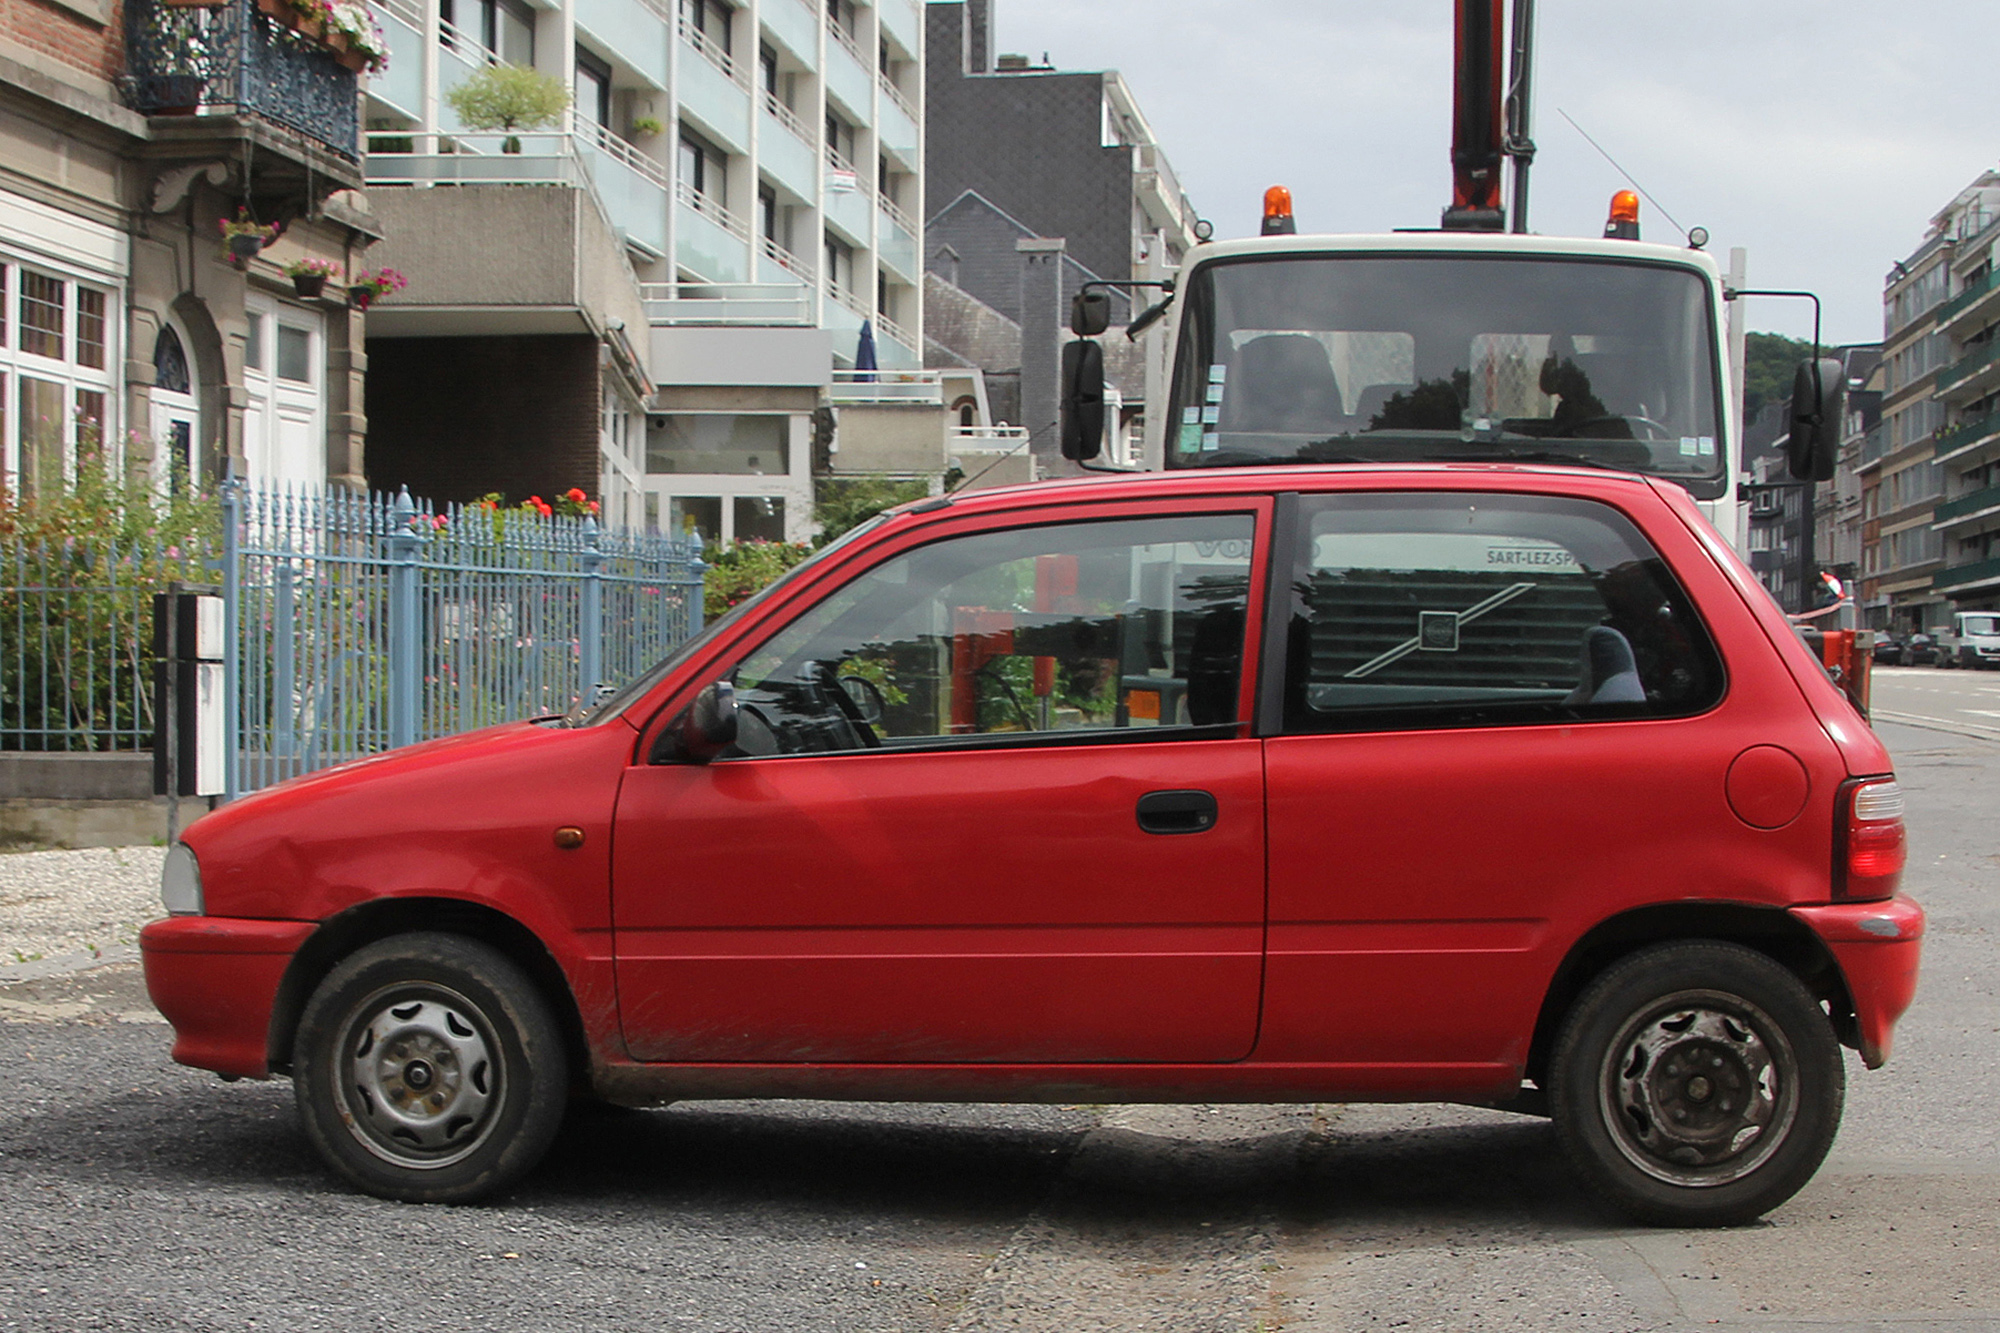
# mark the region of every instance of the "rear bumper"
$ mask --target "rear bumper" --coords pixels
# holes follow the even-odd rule
[[[1909,1007],[1915,992],[1925,917],[1920,905],[1902,895],[1883,901],[1792,908],[1792,914],[1809,925],[1827,946],[1843,972],[1854,1003],[1860,1054],[1870,1069],[1882,1066],[1890,1053],[1894,1024]]]
[[[281,979],[298,949],[317,928],[317,923],[186,916],[155,921],[141,930],[140,943],[149,996],[177,1033],[171,1056],[176,1062],[233,1076],[260,1078],[269,1077],[268,1037],[273,1006]]]

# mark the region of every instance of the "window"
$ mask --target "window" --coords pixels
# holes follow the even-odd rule
[[[110,417],[113,390],[112,299],[108,291],[58,274],[0,259],[0,484],[22,496],[59,494],[73,473],[74,463],[115,435]]]
[[[681,0],[680,13],[684,24],[714,47],[716,52],[726,61],[731,52],[731,22],[733,15],[730,7],[716,0]]]
[[[832,111],[828,111],[824,118],[825,148],[831,165],[838,169],[848,171],[854,170],[852,160],[855,133],[853,128]]]
[[[1604,506],[1571,500],[1473,494],[1330,496],[1308,502],[1297,563],[1284,707],[1287,731],[1318,732],[1576,721],[1580,719],[1680,716],[1705,710],[1722,697],[1722,666],[1708,635],[1664,563],[1627,521]]]
[[[697,136],[684,131],[679,144],[679,165],[681,180],[697,199],[697,208],[706,203],[720,209],[727,207],[726,157],[722,152]]]
[[[737,542],[755,541],[780,542],[785,541],[785,505],[782,497],[736,497],[733,502],[733,540]]]
[[[171,327],[163,325],[156,338],[154,353],[155,387],[171,392],[185,394],[191,392],[191,379],[188,362],[180,339]]]
[[[828,234],[825,238],[826,274],[829,288],[837,295],[843,292],[851,292],[853,275],[852,248],[832,235]]]
[[[780,94],[779,69],[777,53],[770,45],[760,43],[759,56],[760,84],[767,97],[774,101],[782,101]]]
[[[718,542],[722,539],[722,500],[718,497],[677,497],[672,498],[669,508],[670,536],[685,540],[691,540],[705,546]],[[649,522],[654,516],[654,509],[649,504]]]
[[[761,236],[775,243],[781,243],[779,224],[779,214],[775,189],[768,185],[760,184],[758,193],[759,199],[759,219]]]
[[[963,745],[988,737],[1019,743],[1051,743],[1067,738],[1178,734],[1202,725],[1236,729],[1254,520],[1248,515],[1189,515],[1011,529],[950,538],[901,554],[857,577],[751,653],[735,672],[741,753],[767,755],[857,750],[871,745]]]
[[[789,417],[780,415],[740,415],[706,414],[666,416],[648,423],[646,469],[649,474],[787,475],[790,470]]]
[[[600,127],[608,127],[611,123],[612,72],[609,64],[577,45],[575,57],[575,105],[580,115]]]
[[[249,310],[246,314],[246,340],[244,358],[246,369],[262,371],[265,366],[264,352],[265,320],[262,313]]]
[[[280,379],[308,385],[313,381],[312,366],[312,335],[308,330],[280,323],[277,329],[277,374]]]

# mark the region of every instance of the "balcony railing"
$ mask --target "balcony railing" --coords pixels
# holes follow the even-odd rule
[[[878,203],[884,214],[893,222],[914,238],[917,230],[914,220],[899,206],[893,202],[885,195],[877,193]]]
[[[1990,272],[1939,308],[1936,315],[1937,324],[1941,326],[1947,323],[1955,316],[1974,304],[2000,284],[2000,272]]]
[[[706,193],[696,190],[690,182],[683,178],[675,182],[677,197],[681,203],[738,239],[747,242],[751,239],[751,232],[746,222]]]
[[[643,176],[664,190],[670,185],[670,176],[666,167],[655,159],[638,150],[633,144],[619,136],[608,127],[584,122],[583,136],[593,145],[621,164]]]
[[[664,327],[701,326],[784,326],[809,327],[814,323],[810,289],[801,284],[708,283],[689,281],[641,284],[641,294],[649,324]]]
[[[918,115],[908,98],[885,74],[878,72],[878,83],[884,95],[913,122],[918,121]]]
[[[1941,528],[1954,521],[1987,511],[2000,510],[2000,486],[1990,486],[1979,491],[1939,503],[1934,512],[1934,527]]]
[[[871,313],[866,302],[857,294],[837,282],[829,281],[827,285],[827,291],[834,301],[857,316],[865,320],[871,317]]]
[[[913,352],[918,350],[916,341],[911,332],[897,321],[878,311],[874,318],[878,331]]]
[[[745,90],[751,86],[747,74],[739,69],[730,54],[711,38],[683,16],[678,25],[681,38],[713,66]]]
[[[1933,589],[1947,591],[1965,588],[1975,585],[2000,582],[2000,557],[1942,570],[1933,575]]]
[[[785,129],[808,146],[814,146],[814,138],[798,115],[775,96],[767,91],[764,95],[765,110]]]
[[[2000,434],[2000,411],[1960,423],[1940,433],[1935,440],[1935,452],[1937,460],[1942,462],[1962,451],[1973,447]]]
[[[772,238],[767,236],[761,242],[764,254],[785,269],[798,275],[802,282],[810,283],[815,273],[811,264],[782,245]]]
[[[122,82],[128,105],[147,115],[250,114],[300,133],[350,160],[359,160],[357,75],[337,61],[332,53],[258,12],[251,0],[234,0],[215,8],[170,7],[159,0],[135,0],[126,11],[126,75]]]
[[[989,425],[991,426],[953,427],[948,444],[953,447],[970,451],[991,451],[1015,448],[1029,439],[1027,427],[1015,425]]]
[[[829,35],[837,44],[848,52],[866,70],[867,63],[858,44],[853,36],[840,26],[829,16],[826,24]]]
[[[913,370],[841,371],[832,371],[832,381],[827,391],[828,402],[835,404],[902,404],[943,406],[941,375],[935,371]]]
[[[2000,358],[2000,338],[1996,338],[1967,355],[1939,374],[1937,380],[1937,391],[1948,392],[1969,381]]]
[[[1879,462],[1888,452],[1889,431],[1886,423],[1872,428],[1864,435],[1857,467],[1865,468]]]

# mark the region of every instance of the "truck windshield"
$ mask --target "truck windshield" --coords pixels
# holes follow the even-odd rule
[[[1720,435],[1714,314],[1702,276],[1674,266],[1609,260],[1507,256],[1328,254],[1219,261],[1199,269],[1188,285],[1165,453],[1168,468],[1288,462],[1569,461],[1669,476],[1703,499],[1723,495],[1727,476]]]

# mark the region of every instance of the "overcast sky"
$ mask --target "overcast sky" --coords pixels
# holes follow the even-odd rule
[[[1626,182],[1557,111],[1585,128],[1684,227],[1705,226],[1725,267],[1730,246],[1747,247],[1751,286],[1816,289],[1824,301],[1829,342],[1876,341],[1881,335],[1881,284],[1890,265],[1920,245],[1931,217],[2000,156],[2000,116],[1986,53],[2000,49],[2000,5],[1990,0],[1690,0],[1671,5],[1604,0],[1538,0],[1530,224],[1536,232],[1598,236],[1610,195]],[[1453,4],[1440,0],[995,0],[998,50],[1050,57],[1057,68],[1122,70],[1195,205],[1224,238],[1254,234],[1265,186],[1289,184],[1302,231],[1370,231],[1435,224],[1448,197]],[[1749,327],[1805,335],[1811,329],[1807,302],[1758,300]],[[1679,240],[1657,207],[1641,206],[1646,240]]]

